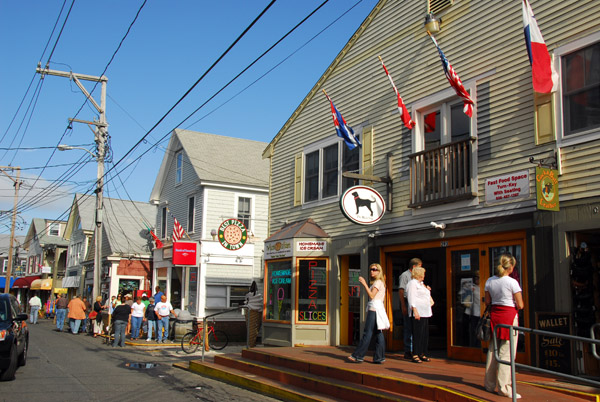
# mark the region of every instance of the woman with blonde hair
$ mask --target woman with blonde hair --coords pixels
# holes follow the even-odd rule
[[[412,278],[406,286],[407,294],[408,311],[412,321],[413,335],[413,349],[412,362],[417,363],[429,362],[432,360],[427,356],[428,352],[429,326],[428,320],[432,315],[432,300],[429,286],[424,285],[425,272],[425,268],[418,266],[412,269]]]
[[[388,329],[390,325],[383,302],[385,295],[385,277],[380,264],[374,263],[369,266],[371,287],[363,277],[359,277],[359,281],[364,287],[370,299],[367,305],[367,315],[365,323],[363,336],[355,351],[348,358],[351,362],[359,363],[363,361],[374,332],[376,341],[373,362],[379,364],[385,362],[385,339],[382,331]]]
[[[485,286],[485,306],[491,305],[491,327],[492,331],[496,330],[495,326],[499,324],[518,326],[518,310],[523,309],[524,305],[521,288],[518,282],[509,276],[513,271],[516,264],[515,258],[509,254],[502,254],[499,259],[499,264],[496,268],[495,275],[487,280]],[[497,344],[491,338],[487,355],[484,385],[487,392],[496,392],[496,387],[499,395],[512,397],[512,388],[510,366],[498,363],[494,355],[494,349],[498,350],[499,358],[504,361],[510,361],[510,328],[499,328],[497,332]],[[516,351],[516,341],[514,341],[513,356]],[[517,331],[513,331],[513,336],[517,336]]]

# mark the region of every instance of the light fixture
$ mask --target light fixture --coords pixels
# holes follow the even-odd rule
[[[444,230],[446,228],[446,224],[444,223],[437,223],[432,221],[431,223],[430,221],[430,225],[436,229]]]
[[[212,240],[215,241],[216,239],[217,234],[217,230],[216,229],[212,229],[210,233],[212,237]]]
[[[441,18],[439,19],[435,17],[433,13],[428,13],[425,17],[425,21],[424,25],[426,30],[427,31],[433,34],[438,33],[440,30],[440,25],[442,21]]]

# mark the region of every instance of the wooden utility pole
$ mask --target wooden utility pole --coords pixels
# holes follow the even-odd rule
[[[104,173],[104,161],[106,154],[106,141],[108,136],[106,116],[106,87],[108,78],[104,76],[99,77],[62,71],[51,70],[47,67],[42,69],[39,63],[36,72],[41,74],[42,78],[46,75],[50,75],[69,78],[74,81],[90,102],[95,107],[98,112],[99,116],[98,120],[92,121],[87,121],[76,119],[68,119],[72,122],[78,122],[87,124],[95,127],[91,130],[94,130],[97,153],[95,155],[85,148],[75,147],[63,146],[61,150],[70,149],[81,149],[88,152],[96,158],[97,164],[96,206],[95,225],[95,245],[94,262],[93,285],[93,299],[100,295],[101,279],[101,274],[102,268],[101,264],[102,252],[103,218],[102,213],[103,195]],[[96,82],[101,82],[101,94],[100,105],[93,99],[91,95],[82,84],[80,80]],[[85,282],[85,276],[81,280]]]
[[[18,194],[20,186],[20,167],[0,166],[0,171],[3,173],[13,181],[15,186],[14,203],[12,214],[12,219],[10,239],[9,249],[8,264],[6,275],[4,293],[9,293],[10,288],[10,284],[12,272],[13,262],[14,264],[13,256],[13,252],[14,236],[17,212]],[[5,170],[16,170],[16,180],[6,173]]]

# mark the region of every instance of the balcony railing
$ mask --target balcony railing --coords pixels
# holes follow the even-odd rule
[[[416,208],[453,202],[477,197],[477,189],[472,172],[472,154],[474,138],[470,138],[466,140],[449,143],[433,149],[410,155],[411,195],[409,207]]]

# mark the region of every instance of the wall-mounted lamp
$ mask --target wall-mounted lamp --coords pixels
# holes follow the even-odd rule
[[[217,230],[216,229],[212,229],[210,233],[212,237],[212,240],[215,241],[216,239],[217,234]]]
[[[235,263],[242,263],[243,261],[242,257],[238,256],[237,256],[235,261],[237,262]]]
[[[432,221],[431,223],[430,221],[430,225],[436,229],[440,230],[439,234],[440,238],[444,238],[445,236],[445,234],[444,229],[446,228],[446,224],[444,223],[443,222],[438,224],[438,223]]]
[[[426,13],[425,21],[424,25],[426,30],[431,33],[434,34],[438,33],[440,30],[440,26],[442,21],[441,18],[436,18],[433,13],[428,13],[427,15]]]

